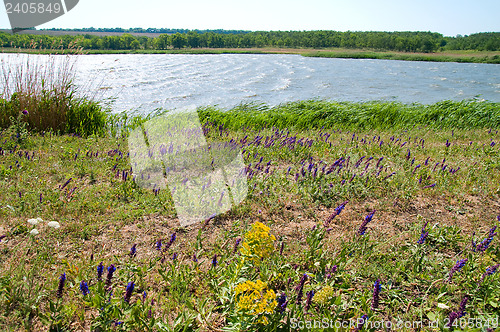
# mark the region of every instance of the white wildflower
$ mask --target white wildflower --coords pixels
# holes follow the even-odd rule
[[[59,222],[55,221],[52,221],[47,224],[48,226],[53,228],[56,229],[60,228],[60,226]]]
[[[38,235],[39,233],[39,231],[35,228],[36,229],[32,229],[30,232],[31,235]]]
[[[37,225],[38,223],[38,219],[28,219],[28,223],[32,225]]]

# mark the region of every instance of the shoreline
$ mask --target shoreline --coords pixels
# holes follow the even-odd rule
[[[416,53],[383,51],[379,51],[364,49],[347,49],[339,48],[325,49],[291,48],[196,48],[192,49],[186,48],[184,49],[152,50],[85,50],[81,54],[89,55],[94,54],[98,55],[103,54],[292,54],[310,57],[343,58],[346,59],[372,59],[414,61],[439,62],[477,63],[500,64],[500,52],[492,51],[452,51],[429,53]],[[73,52],[67,50],[41,49],[31,49],[1,48],[0,53],[58,54],[68,54]]]

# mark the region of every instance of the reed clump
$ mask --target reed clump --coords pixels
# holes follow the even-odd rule
[[[236,130],[247,127],[254,128],[264,128],[275,127],[281,129],[291,127],[298,129],[323,128],[374,129],[406,128],[413,126],[423,126],[437,129],[456,128],[465,129],[488,128],[498,128],[500,124],[500,103],[476,99],[457,101],[443,101],[428,105],[418,104],[406,104],[395,102],[376,101],[364,102],[343,102],[320,100],[309,100],[292,102],[274,106],[263,104],[242,104],[230,110],[223,110],[212,107],[208,107],[199,109],[200,117],[204,120],[213,122]]]
[[[20,113],[24,111],[26,116],[24,118],[28,125],[30,131],[51,131],[59,133],[71,133],[86,136],[94,134],[101,135],[105,133],[107,114],[100,103],[94,98],[85,93],[81,94],[75,83],[77,57],[83,52],[75,47],[69,50],[60,51],[55,47],[52,53],[44,55],[15,54],[4,57],[0,64],[0,83],[2,92],[0,96],[0,128],[9,128],[12,124],[12,118],[17,118]],[[36,43],[32,42],[31,47],[36,50]]]

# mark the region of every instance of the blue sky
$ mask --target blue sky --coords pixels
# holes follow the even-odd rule
[[[120,27],[209,29],[274,30],[317,30],[321,29],[344,31],[430,31],[442,33],[447,36],[464,35],[479,32],[500,31],[500,1],[496,0],[418,0],[286,0],[254,0],[250,1],[230,0],[178,0],[172,1],[158,0],[80,0],[78,5],[65,15],[39,27],[44,28]],[[0,13],[0,28],[11,28],[4,8]]]

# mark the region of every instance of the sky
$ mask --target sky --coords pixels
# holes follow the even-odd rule
[[[77,6],[63,16],[37,27],[37,29],[50,28],[110,28],[114,27],[133,28],[211,29],[258,30],[307,30],[368,31],[426,31],[439,32],[446,36],[467,35],[479,32],[500,32],[500,0],[492,0],[337,0],[255,0],[249,1],[229,0],[80,0]],[[10,25],[4,6],[0,13],[0,28],[9,29]]]

